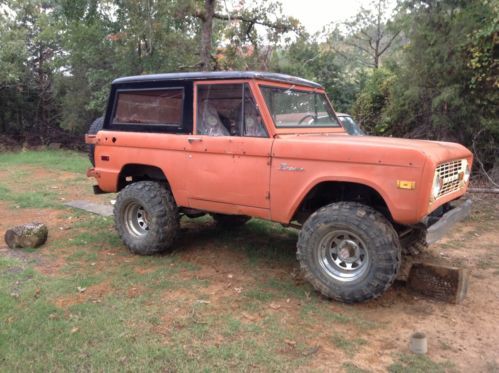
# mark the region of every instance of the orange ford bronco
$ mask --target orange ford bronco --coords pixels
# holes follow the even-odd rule
[[[469,214],[471,202],[462,200],[469,182],[472,155],[465,147],[454,143],[362,136],[349,136],[341,126],[323,88],[319,84],[292,76],[261,72],[194,72],[124,77],[113,81],[106,114],[92,124],[86,138],[93,166],[86,174],[96,179],[95,193],[119,192],[114,209],[116,228],[125,245],[134,253],[145,255],[161,252],[172,246],[178,232],[180,216],[196,217],[209,212],[220,225],[228,227],[242,225],[253,216],[300,229],[297,247],[297,257],[305,277],[325,296],[346,302],[358,302],[379,296],[392,284],[399,270],[402,253],[414,253],[440,238],[456,222]]]

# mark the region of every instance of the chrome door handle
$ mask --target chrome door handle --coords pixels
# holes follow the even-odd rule
[[[202,138],[198,137],[189,137],[188,140],[189,143],[198,142],[202,142],[203,140]]]

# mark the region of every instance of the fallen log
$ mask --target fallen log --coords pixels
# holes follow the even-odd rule
[[[34,222],[32,223],[16,226],[7,230],[4,238],[6,243],[11,249],[22,248],[34,248],[38,247],[42,245],[46,242],[48,235],[48,229],[45,224],[39,223]]]

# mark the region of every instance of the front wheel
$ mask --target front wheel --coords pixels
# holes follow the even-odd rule
[[[399,270],[401,250],[397,234],[390,223],[382,214],[367,206],[352,202],[342,202],[331,204],[320,209],[308,218],[299,234],[297,257],[305,277],[324,296],[348,303],[359,302],[378,297],[393,283]]]
[[[118,195],[114,208],[115,225],[119,235],[126,246],[134,253],[141,255],[152,255],[166,250],[171,247],[179,229],[179,216],[173,196],[170,191],[158,183],[150,181],[141,181],[126,186]]]

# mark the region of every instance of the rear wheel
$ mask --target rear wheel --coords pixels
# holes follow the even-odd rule
[[[308,218],[299,234],[297,256],[302,270],[306,279],[320,292],[327,297],[348,303],[363,301],[380,296],[393,283],[399,270],[401,249],[397,234],[390,223],[382,214],[367,206],[358,203],[348,202],[340,202],[323,207]]]
[[[242,215],[236,215],[216,214],[212,214],[212,216],[215,221],[217,225],[223,228],[234,228],[239,227],[243,225],[251,219],[250,217]]]
[[[120,237],[126,246],[133,252],[140,255],[152,255],[166,250],[171,247],[179,229],[179,216],[176,205],[171,192],[156,182],[148,181],[141,181],[129,185],[120,192],[117,198],[114,209],[115,225]]]

